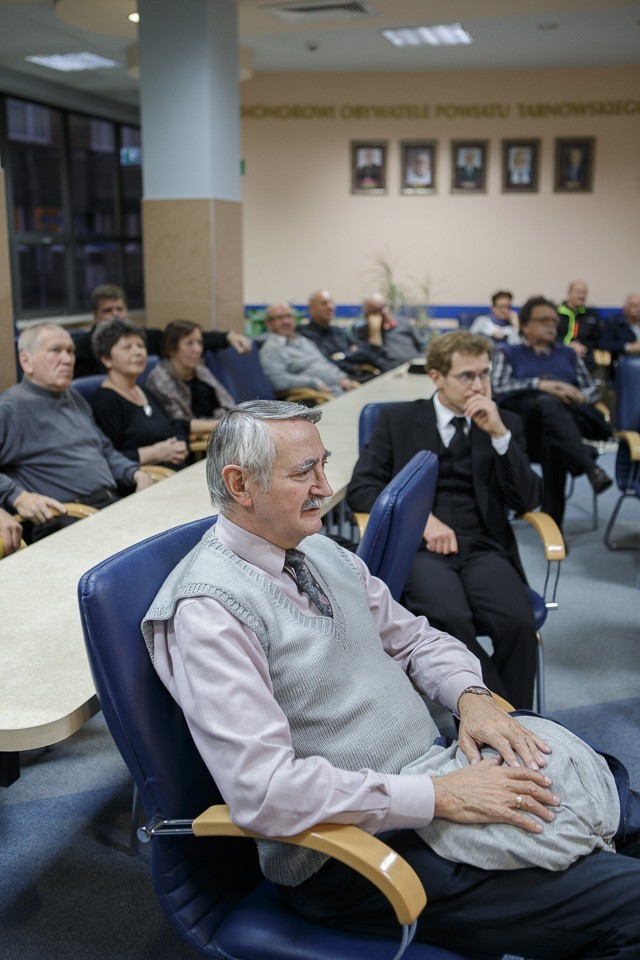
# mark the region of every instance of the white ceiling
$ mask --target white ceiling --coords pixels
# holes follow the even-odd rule
[[[289,23],[273,14],[269,7],[291,5],[294,0],[238,0],[240,44],[251,51],[254,71],[376,71],[461,70],[603,66],[640,63],[640,4],[610,0],[399,0],[362,0],[372,14],[354,19],[309,19],[301,23]],[[138,101],[138,81],[127,72],[128,49],[136,44],[136,28],[125,19],[137,0],[0,0],[0,71],[21,74],[133,106]],[[475,40],[471,45],[458,47],[396,49],[381,36],[382,28],[459,21]],[[24,61],[26,55],[89,51],[117,60],[121,66],[110,70],[63,74]],[[295,6],[314,5],[321,0],[298,0]]]

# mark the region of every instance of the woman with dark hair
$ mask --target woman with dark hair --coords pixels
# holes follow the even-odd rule
[[[108,371],[105,379],[93,398],[92,403],[95,421],[100,428],[124,455],[142,464],[160,464],[175,468],[183,465],[188,453],[187,441],[189,430],[188,421],[177,418],[172,421],[158,402],[147,396],[136,380],[146,366],[147,354],[144,330],[126,319],[115,318],[97,325],[92,337],[93,353]]]
[[[178,319],[169,323],[163,334],[162,349],[163,358],[149,375],[146,386],[162,404],[170,417],[188,421],[191,433],[209,433],[222,413],[235,405],[234,399],[203,363],[203,338],[201,329],[196,323],[188,320]]]

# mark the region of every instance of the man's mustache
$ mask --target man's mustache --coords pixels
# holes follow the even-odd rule
[[[305,500],[302,506],[302,512],[309,510],[320,509],[331,500],[328,496],[325,498],[309,498]]]

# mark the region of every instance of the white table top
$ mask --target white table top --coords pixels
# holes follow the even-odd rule
[[[45,746],[60,741],[78,730],[99,708],[85,652],[76,593],[79,578],[87,570],[112,554],[170,527],[213,514],[206,487],[204,460],[159,484],[115,504],[0,562],[3,604],[0,620],[0,673],[2,689],[0,700],[0,751],[12,752]],[[357,456],[357,425],[360,408],[370,401],[410,400],[433,393],[433,382],[425,376],[407,374],[404,367],[376,379],[322,407],[323,416],[319,427],[325,446],[333,452],[327,466],[327,477],[334,490],[333,504],[343,499]]]

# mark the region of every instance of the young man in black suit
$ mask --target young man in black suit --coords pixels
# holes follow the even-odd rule
[[[433,340],[427,355],[427,369],[438,390],[431,399],[392,405],[383,409],[369,444],[362,452],[348,489],[348,502],[353,510],[369,511],[382,488],[421,449],[439,454],[439,476],[434,506],[423,533],[423,544],[416,555],[402,601],[413,613],[426,615],[431,623],[459,638],[481,660],[485,682],[519,708],[531,707],[535,672],[536,638],[532,611],[525,590],[525,581],[506,511],[523,512],[535,508],[541,500],[541,482],[528,463],[519,417],[499,411],[491,396],[489,342],[484,338],[465,332],[453,332]],[[495,649],[491,658],[477,641],[476,635],[490,635]]]

